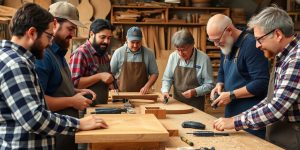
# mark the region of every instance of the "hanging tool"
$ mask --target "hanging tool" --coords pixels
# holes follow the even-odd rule
[[[229,133],[217,133],[210,131],[195,131],[191,133],[186,133],[189,134],[193,134],[195,136],[207,137],[218,136],[229,136]]]

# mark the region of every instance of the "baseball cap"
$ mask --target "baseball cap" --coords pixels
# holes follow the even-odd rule
[[[76,25],[80,27],[85,27],[79,20],[79,13],[76,7],[73,5],[69,3],[64,1],[62,1],[54,3],[49,6],[49,12],[55,17],[66,19]]]
[[[135,41],[133,40],[141,41],[142,37],[142,33],[140,29],[141,28],[139,28],[135,26],[133,28],[132,26],[129,30],[128,28],[127,35],[127,37],[129,41]]]

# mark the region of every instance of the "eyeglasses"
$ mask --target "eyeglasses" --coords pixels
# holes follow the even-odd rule
[[[182,52],[187,52],[191,46],[192,45],[185,45],[187,46],[177,47],[176,46],[177,51]]]
[[[220,37],[220,38],[214,40],[209,38],[208,37],[208,41],[215,43],[216,43],[218,46],[225,32],[229,26],[229,24],[223,31]]]
[[[262,39],[275,31],[277,29],[274,29],[264,35],[260,37],[256,38],[256,40],[259,44],[263,44],[261,42]]]
[[[47,37],[50,41],[51,40],[56,37],[52,34],[45,31],[44,32],[46,35],[47,33]]]

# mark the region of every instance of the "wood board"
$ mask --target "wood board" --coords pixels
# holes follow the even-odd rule
[[[114,142],[118,143],[129,142],[163,142],[169,140],[169,134],[162,124],[158,120],[153,114],[103,114],[99,115],[106,121],[110,128],[105,129],[101,129],[88,131],[80,131],[75,134],[75,143],[107,143]]]
[[[142,115],[143,114],[144,114],[146,109],[148,108],[146,107],[159,107],[161,109],[165,109],[167,114],[183,114],[192,113],[193,111],[193,107],[187,105],[183,105],[179,103],[168,102],[170,103],[166,104],[160,103],[153,104],[141,105],[140,107]]]
[[[113,99],[120,99],[124,98],[131,99],[144,99],[157,100],[157,99],[159,96],[159,94],[154,92],[155,93],[151,93],[143,95],[141,93],[137,92],[119,92],[119,94],[113,93],[111,93],[112,100]]]
[[[94,12],[93,8],[89,1],[90,0],[82,0],[80,4],[77,7],[77,8],[79,12],[79,20],[82,22],[86,22],[90,21],[90,20],[93,16],[93,12]]]

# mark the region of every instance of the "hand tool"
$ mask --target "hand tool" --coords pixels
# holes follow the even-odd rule
[[[118,92],[119,88],[117,83],[117,79],[113,76],[115,75],[112,75],[114,80],[113,81],[114,91],[118,96],[119,94],[119,90]]]
[[[220,95],[216,92],[215,91],[214,96],[212,100],[213,103],[219,96]],[[212,107],[214,109],[215,109],[219,106],[217,104],[219,103],[215,103]]]
[[[127,109],[125,108],[97,108],[96,107],[95,112],[91,112],[91,114],[121,114],[123,112],[127,112]]]
[[[112,99],[112,101],[113,103],[118,102],[120,102],[125,103],[129,100],[125,98],[121,99]]]
[[[198,149],[198,148],[194,150],[216,150],[215,149],[215,147],[213,145],[211,148],[205,147],[201,147]]]
[[[166,104],[168,103],[169,98],[166,96],[164,96],[164,98],[163,103]]]
[[[92,94],[88,93],[84,95],[83,96],[88,99],[93,101],[92,104],[89,105],[93,107],[97,104],[94,103],[96,102],[92,100],[93,96]],[[84,112],[86,111],[85,109]]]
[[[207,137],[218,136],[229,136],[229,133],[217,133],[210,131],[195,131],[191,133],[186,133],[189,134],[193,134],[195,136]]]
[[[195,145],[194,144],[193,142],[189,140],[182,136],[180,136],[180,139],[184,142],[191,146]]]
[[[182,127],[185,128],[187,128],[200,129],[204,130],[206,126],[203,124],[199,122],[193,121],[185,121],[182,123]]]

